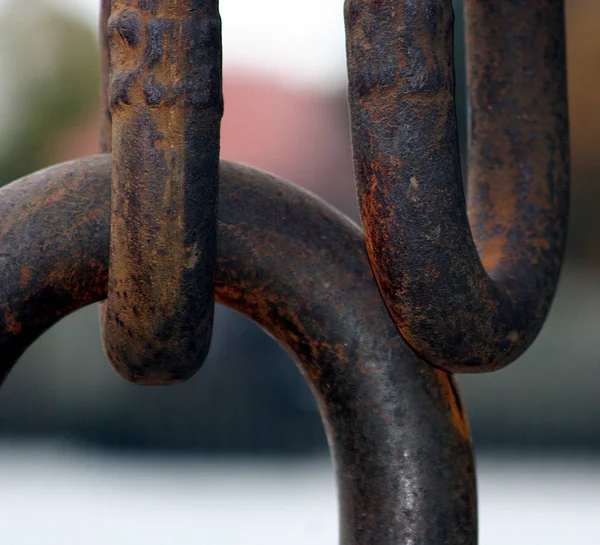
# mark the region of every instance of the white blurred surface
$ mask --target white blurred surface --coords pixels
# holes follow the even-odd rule
[[[14,545],[106,545],[167,545],[203,544],[208,545],[337,544],[337,521],[335,487],[330,465],[322,460],[280,463],[223,462],[179,460],[125,459],[92,456],[66,449],[3,447],[0,451],[0,523],[3,543]],[[557,544],[598,545],[600,539],[600,463],[582,460],[497,460],[485,458],[479,461],[480,525],[480,545]]]

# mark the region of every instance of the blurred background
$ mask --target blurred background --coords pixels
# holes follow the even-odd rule
[[[322,426],[312,396],[289,357],[254,324],[219,306],[211,354],[201,373],[184,385],[161,388],[136,387],[121,380],[106,363],[100,346],[97,310],[94,306],[66,318],[29,349],[0,390],[0,521],[7,544],[62,543],[206,543],[211,545],[241,543],[335,543],[337,532],[335,489]],[[568,256],[557,299],[541,336],[520,361],[493,375],[460,377],[478,457],[481,512],[481,543],[598,543],[600,538],[600,444],[600,247],[596,236],[600,229],[600,32],[600,3],[596,0],[567,0],[573,190]],[[222,130],[222,157],[268,170],[317,193],[357,221],[345,88],[345,60],[342,0],[306,0],[302,3],[279,0],[222,0],[226,110]],[[97,0],[0,0],[0,185],[53,163],[97,152],[99,142],[99,70],[97,44]],[[457,1],[457,64],[461,120],[466,119],[461,7]]]

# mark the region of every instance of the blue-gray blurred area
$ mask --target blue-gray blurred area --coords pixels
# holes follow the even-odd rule
[[[256,326],[226,308],[218,307],[211,353],[201,372],[186,384],[168,387],[137,387],[121,380],[104,359],[99,336],[97,309],[91,306],[66,318],[32,346],[9,376],[0,393],[0,432],[4,441],[50,439],[127,452],[179,451],[189,453],[245,455],[294,455],[326,452],[324,432],[312,396],[290,358]],[[600,249],[597,238],[600,231],[600,160],[600,100],[596,91],[600,86],[600,39],[589,24],[600,16],[596,0],[569,3],[569,23],[573,150],[573,202],[569,252],[557,299],[544,330],[532,348],[508,369],[490,375],[460,377],[476,445],[480,450],[524,449],[599,452],[600,446]],[[99,78],[95,29],[40,0],[27,0],[36,7],[23,11],[21,2],[13,2],[0,21],[0,145],[0,183],[4,183],[50,163],[93,152],[97,147]],[[296,90],[246,75],[240,80],[226,70],[224,137],[224,156],[264,167],[316,192],[357,220],[343,80],[338,93]],[[465,125],[464,46],[457,40],[458,114]],[[261,115],[263,136],[248,116],[248,129],[254,129],[248,146],[240,135],[244,125],[241,113]],[[277,110],[279,102],[293,105],[287,110]],[[456,35],[462,36],[459,15]],[[255,106],[244,109],[245,99]]]

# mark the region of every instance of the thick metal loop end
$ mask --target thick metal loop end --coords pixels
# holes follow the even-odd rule
[[[468,194],[468,217],[462,185],[455,111],[453,49],[453,16],[451,0],[399,1],[346,0],[347,54],[355,168],[368,253],[377,281],[398,329],[412,348],[430,363],[453,372],[479,372],[499,369],[520,356],[536,337],[546,317],[555,292],[565,247],[569,181],[564,11],[562,0],[534,0],[526,2],[491,2],[484,0],[466,0],[468,65],[471,107]]]
[[[108,85],[108,101],[111,115],[113,157],[110,279],[106,307],[103,313],[103,331],[106,354],[117,371],[127,379],[141,384],[163,384],[185,380],[194,374],[204,361],[210,345],[214,306],[214,268],[216,256],[216,233],[220,124],[223,108],[221,81],[221,31],[217,0],[202,2],[184,2],[172,0],[133,3],[125,0],[113,0],[107,28],[110,54],[110,79]]]

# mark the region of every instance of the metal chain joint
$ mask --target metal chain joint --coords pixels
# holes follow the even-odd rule
[[[530,345],[541,328],[554,295],[564,251],[568,204],[568,141],[563,0],[496,2],[465,0],[471,117],[466,199],[460,170],[454,88],[452,0],[345,0],[350,107],[355,168],[364,231],[307,192],[256,169],[219,160],[220,122],[223,110],[221,66],[221,25],[217,0],[101,0],[101,22],[104,123],[102,129],[102,155],[61,164],[30,175],[0,189],[0,376],[3,380],[25,349],[65,314],[100,301],[104,347],[111,364],[125,378],[145,385],[184,381],[200,368],[210,345],[214,300],[252,318],[292,352],[315,393],[336,465],[340,507],[340,542],[346,545],[476,544],[477,516],[474,469],[468,422],[451,372],[486,372],[508,365]]]

